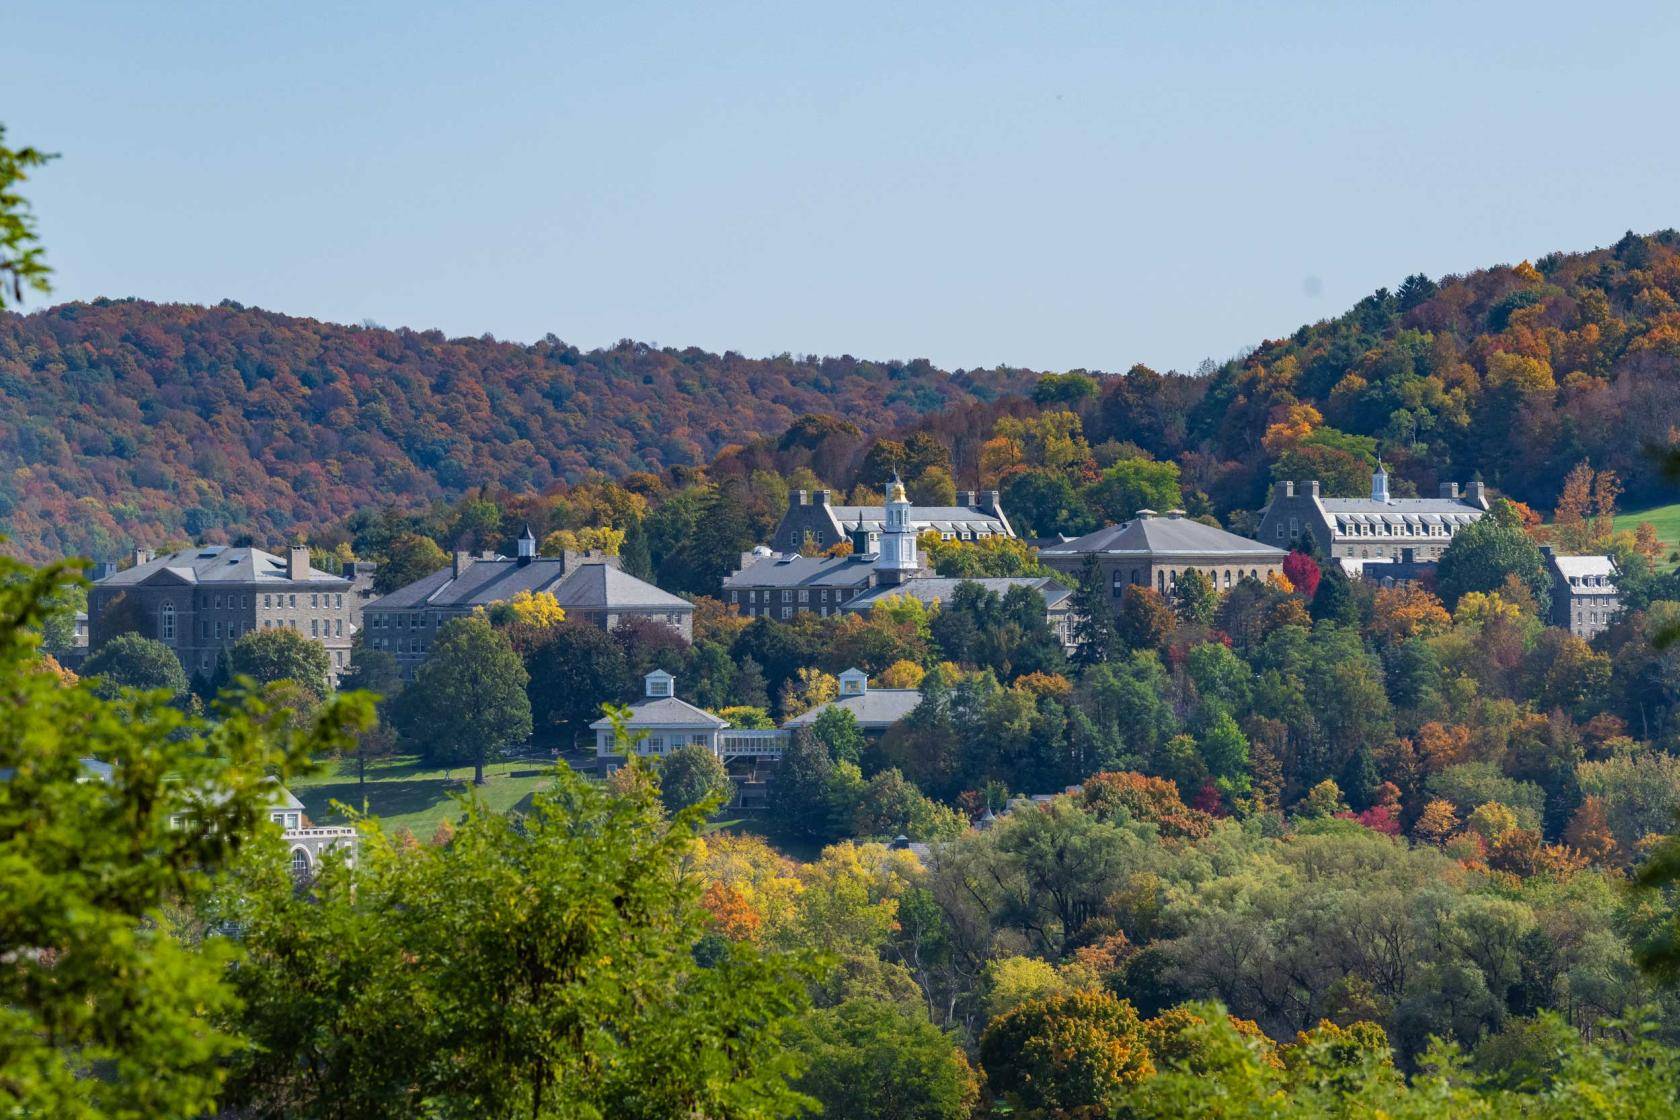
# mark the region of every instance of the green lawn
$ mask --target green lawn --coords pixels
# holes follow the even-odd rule
[[[1633,531],[1640,522],[1651,522],[1655,527],[1664,550],[1663,566],[1669,566],[1666,558],[1680,548],[1680,502],[1621,514],[1615,518],[1615,529]]]
[[[422,841],[429,840],[440,823],[459,814],[452,796],[470,787],[472,766],[432,767],[412,756],[402,756],[369,764],[365,789],[368,812],[379,817],[386,829],[407,829]],[[344,817],[331,807],[334,800],[358,809],[363,805],[353,758],[329,763],[312,775],[293,780],[288,786],[304,803],[310,819],[318,825],[343,823]],[[477,792],[492,809],[504,812],[527,805],[530,795],[547,783],[548,762],[521,760],[491,763],[485,767],[486,782]]]

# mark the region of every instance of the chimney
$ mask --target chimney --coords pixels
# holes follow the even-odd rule
[[[150,562],[154,559],[154,555],[153,550],[136,547],[133,553],[134,566],[138,567]]]
[[[105,561],[97,564],[94,569],[93,578],[96,581],[108,578],[117,573],[118,567],[115,562]]]
[[[1294,497],[1294,487],[1295,485],[1293,481],[1277,481],[1274,486],[1274,497],[1282,499]]]
[[[958,505],[970,508],[978,508],[978,499],[977,492],[972,490],[965,490],[958,493]]]
[[[984,505],[981,507],[987,512],[996,515],[1001,515],[1000,491],[995,489],[986,491],[986,497]]]
[[[458,549],[453,552],[452,567],[452,577],[458,579],[472,564],[474,560],[470,552]]]
[[[296,581],[306,579],[310,569],[310,552],[306,546],[291,546],[288,551],[288,557],[286,573],[289,580]]]
[[[1307,483],[1307,496],[1316,500],[1320,495],[1320,484],[1316,479]]]
[[[831,493],[827,488],[814,491],[814,496],[816,504],[824,506],[829,506]]]
[[[1457,499],[1459,496],[1459,485],[1455,482],[1442,482],[1439,487],[1439,497],[1445,499]]]
[[[1470,503],[1484,509],[1488,507],[1484,483],[1479,480],[1468,483],[1466,497]]]
[[[790,492],[789,508],[792,509],[807,505],[809,501],[809,491],[802,489]]]

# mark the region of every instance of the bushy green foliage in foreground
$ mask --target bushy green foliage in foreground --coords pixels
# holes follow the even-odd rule
[[[118,690],[108,698],[89,684],[70,684],[44,667],[36,646],[44,606],[74,579],[64,567],[33,571],[0,558],[0,959],[0,1114],[54,1118],[198,1116],[213,1106],[224,1060],[240,1047],[233,993],[224,981],[232,946],[216,938],[195,946],[174,935],[168,913],[199,900],[255,836],[273,793],[269,775],[286,776],[315,753],[344,746],[347,731],[369,719],[368,704],[346,696],[331,702],[306,734],[287,730],[287,716],[250,691],[228,695],[215,719],[188,717],[173,703],[171,690]]]

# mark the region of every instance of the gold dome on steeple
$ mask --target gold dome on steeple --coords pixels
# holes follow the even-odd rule
[[[895,469],[895,471],[889,490],[888,501],[893,502],[908,502],[904,485]]]

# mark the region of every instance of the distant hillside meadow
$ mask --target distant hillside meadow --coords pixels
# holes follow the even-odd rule
[[[1199,377],[1134,368],[1111,377],[1046,378],[1022,369],[944,373],[928,363],[745,357],[632,343],[585,353],[552,337],[529,346],[420,331],[340,326],[226,304],[213,308],[104,300],[0,317],[0,528],[8,550],[32,561],[73,552],[111,559],[135,544],[311,537],[370,507],[414,513],[473,491],[544,492],[588,476],[711,465],[716,472],[811,467],[826,483],[880,485],[863,453],[872,438],[923,432],[946,447],[958,485],[998,486],[1038,533],[1074,525],[1053,473],[1087,485],[1101,468],[1140,458],[1173,463],[1192,513],[1211,514],[1240,529],[1277,479],[1319,479],[1327,495],[1363,492],[1380,457],[1401,496],[1475,478],[1536,509],[1551,509],[1570,470],[1584,461],[1615,476],[1625,509],[1674,501],[1650,450],[1680,441],[1680,234],[1664,231],[1583,253],[1560,253],[1435,281],[1419,273],[1363,299],[1344,315],[1297,329]],[[1091,447],[1064,463],[1065,429],[1074,415]]]
[[[595,472],[612,475],[706,462],[726,445],[785,430],[802,413],[831,411],[869,432],[902,423],[928,412],[1028,389],[1037,375],[1017,369],[948,374],[923,361],[869,362],[848,357],[800,360],[656,348],[628,341],[587,353],[551,337],[529,346],[483,339],[446,339],[441,332],[343,326],[224,303],[216,307],[101,300],[0,317],[0,527],[11,553],[33,561],[73,552],[109,559],[137,543],[247,535],[265,543],[304,534],[372,504],[414,510],[479,486],[536,491]]]

